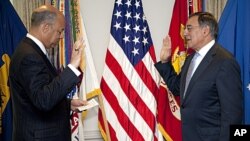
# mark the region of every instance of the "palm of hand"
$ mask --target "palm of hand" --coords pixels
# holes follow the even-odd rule
[[[164,63],[169,61],[171,54],[171,40],[169,36],[165,37],[163,40],[163,44],[161,50],[160,56],[160,60]]]

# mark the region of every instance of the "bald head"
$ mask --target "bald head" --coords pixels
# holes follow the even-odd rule
[[[54,7],[50,5],[43,5],[39,7],[33,11],[31,19],[31,27],[36,27],[40,25],[45,22],[48,23],[53,24],[53,22],[57,19],[55,18],[59,18],[56,16],[63,16],[63,14]]]
[[[47,48],[51,48],[56,47],[60,39],[64,37],[63,34],[64,29],[65,25],[65,19],[63,14],[56,8],[50,5],[43,5],[33,11],[31,19],[31,25],[29,33],[35,37],[40,41],[42,42],[46,49]]]

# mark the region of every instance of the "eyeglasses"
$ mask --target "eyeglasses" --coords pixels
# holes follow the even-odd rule
[[[186,25],[184,29],[184,30],[188,29],[187,30],[189,33],[193,28],[197,27],[201,27],[199,25],[195,26],[191,25]]]

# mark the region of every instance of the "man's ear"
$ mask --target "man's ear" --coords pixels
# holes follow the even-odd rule
[[[46,33],[50,30],[51,26],[50,28],[51,25],[47,23],[43,23],[42,25],[41,23],[41,31],[44,33]]]
[[[207,26],[205,26],[202,28],[203,36],[205,36],[205,37],[210,35],[210,30],[209,26],[205,25]]]

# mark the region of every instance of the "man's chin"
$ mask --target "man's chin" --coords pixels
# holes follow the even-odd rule
[[[186,45],[189,46],[191,45],[191,40],[186,40]]]

